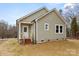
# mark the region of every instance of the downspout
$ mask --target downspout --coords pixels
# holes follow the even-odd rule
[[[36,31],[36,27],[37,25],[35,19],[32,21],[35,25],[34,24],[35,33],[34,31],[35,36],[34,34],[35,39],[34,40],[34,44],[38,43],[37,42],[36,38],[37,40],[36,35],[37,37]]]
[[[35,23],[35,45],[37,43],[36,40],[36,20]]]
[[[35,27],[35,38],[34,43],[36,44],[37,43],[36,40],[36,21],[34,19]]]

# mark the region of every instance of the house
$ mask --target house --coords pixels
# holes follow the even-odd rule
[[[30,14],[24,16],[20,18],[16,21],[18,33],[18,37],[19,41],[20,39],[24,40],[22,39],[26,39],[30,38],[32,42],[34,40],[37,42],[35,43],[40,43],[45,42],[50,40],[51,42],[51,40],[62,39],[66,38],[66,25],[64,19],[59,13],[56,9],[53,9],[49,11],[47,8],[43,7],[44,8],[39,8],[41,9],[37,10]]]

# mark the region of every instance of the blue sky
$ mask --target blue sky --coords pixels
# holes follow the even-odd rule
[[[55,8],[59,9],[63,9],[64,7],[64,3],[15,3],[17,4],[13,3],[15,4],[10,3],[8,4],[9,3],[3,4],[4,3],[0,4],[0,20],[2,20],[2,19],[6,21],[7,22],[9,23],[7,24],[15,25],[16,24],[16,20],[21,17],[28,14],[29,13],[35,10],[45,6],[46,7],[50,10],[51,9]]]

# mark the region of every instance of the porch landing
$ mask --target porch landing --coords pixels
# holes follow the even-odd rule
[[[32,43],[31,39],[27,38],[28,39],[20,39],[20,42],[18,43],[23,44],[31,44]]]

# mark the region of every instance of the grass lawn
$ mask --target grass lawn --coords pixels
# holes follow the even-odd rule
[[[1,43],[0,44],[0,55],[4,55],[4,56],[8,55],[6,56],[10,55],[8,56],[13,55],[11,56],[16,55],[14,56],[18,55],[17,56],[21,55],[22,56],[77,56],[78,55],[79,57],[79,40],[61,40],[49,42],[40,44],[34,44],[36,45],[31,44],[23,45],[19,45],[19,44],[16,39],[8,39],[8,40]]]

